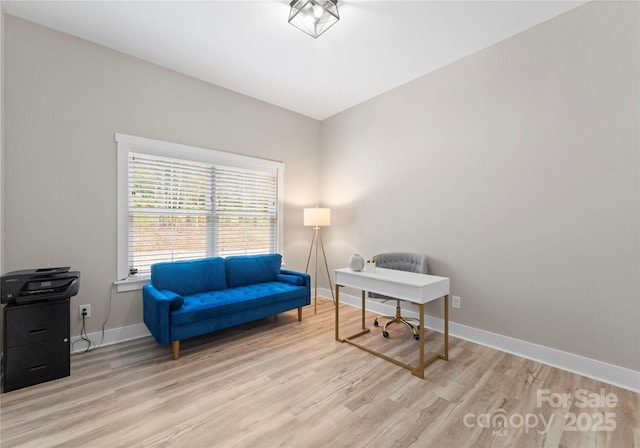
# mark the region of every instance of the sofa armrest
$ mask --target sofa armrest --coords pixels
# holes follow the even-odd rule
[[[280,274],[284,275],[295,276],[299,277],[303,279],[303,285],[307,291],[307,297],[310,304],[311,290],[311,284],[310,275],[305,273],[285,269],[281,269]]]
[[[296,275],[282,274],[278,274],[275,280],[279,282],[286,283],[297,286],[304,286],[304,279],[301,277]]]
[[[171,342],[170,333],[170,316],[171,310],[180,308],[185,300],[182,297],[175,293],[165,290],[163,291],[159,290],[149,283],[143,287],[143,316],[145,324],[158,343],[162,344]]]

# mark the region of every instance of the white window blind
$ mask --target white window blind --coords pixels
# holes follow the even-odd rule
[[[148,276],[152,263],[215,256],[269,253],[278,253],[281,228],[279,217],[280,204],[279,197],[281,163],[266,161],[209,150],[182,146],[117,134],[116,139],[119,144],[119,170],[126,169],[126,186],[119,183],[119,204],[125,205],[125,198],[120,196],[126,193],[126,245],[119,235],[125,228],[119,225],[118,266],[119,277],[137,271],[136,278]],[[126,268],[120,252],[126,249]],[[131,145],[129,139],[146,145]],[[177,157],[171,157],[178,149],[182,150]],[[259,161],[266,165],[262,170]]]
[[[276,220],[277,216],[277,179],[272,173],[268,173],[220,167],[215,167],[213,171],[214,218],[215,246],[214,252],[221,255],[272,253],[276,251],[275,244],[277,232]]]
[[[129,267],[141,273],[150,272],[150,265],[157,262],[204,257],[212,252],[208,249],[208,243],[212,238],[211,226],[207,223],[212,222],[211,201],[211,168],[201,164],[144,155],[136,153],[129,153]]]

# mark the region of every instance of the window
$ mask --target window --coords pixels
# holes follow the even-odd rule
[[[118,267],[119,291],[136,288],[130,284],[148,280],[151,263],[205,257],[279,252],[282,232],[280,191],[283,163],[120,134],[116,134],[118,154]]]

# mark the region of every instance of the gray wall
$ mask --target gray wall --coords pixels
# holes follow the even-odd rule
[[[325,233],[332,266],[344,266],[354,251],[366,256],[385,251],[419,251],[430,255],[432,273],[451,277],[452,293],[462,297],[462,309],[452,311],[452,321],[640,371],[639,206],[639,14],[637,2],[593,2],[322,122],[322,202],[334,208],[335,224]]]
[[[282,161],[285,165],[285,233],[284,256],[288,268],[304,269],[308,234],[302,224],[302,207],[315,205],[318,197],[318,151],[320,126],[317,121],[162,68],[85,41],[7,15],[5,22],[5,173],[5,202],[3,222],[6,239],[3,271],[36,267],[68,265],[82,273],[80,292],[72,301],[72,334],[78,334],[77,304],[92,304],[92,317],[88,322],[88,333],[100,331],[112,283],[116,278],[116,147],[113,134],[117,132]],[[113,295],[111,314],[107,329],[142,323],[141,293],[137,291]]]

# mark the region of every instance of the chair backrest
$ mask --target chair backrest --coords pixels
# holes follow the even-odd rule
[[[399,270],[425,274],[428,274],[427,256],[422,254],[405,252],[395,252],[393,253],[385,253],[374,256],[377,267]]]
[[[376,267],[399,270],[424,274],[428,274],[427,256],[422,254],[406,252],[393,252],[391,253],[384,253],[376,255],[375,258]],[[394,298],[370,292],[369,293],[370,298],[387,300]]]

